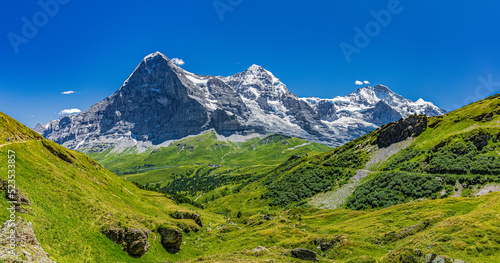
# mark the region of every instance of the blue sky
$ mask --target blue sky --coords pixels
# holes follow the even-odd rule
[[[200,74],[230,75],[243,71],[252,64],[258,64],[271,71],[287,85],[291,92],[301,96],[333,97],[350,93],[356,89],[355,80],[367,80],[374,84],[384,84],[405,97],[415,100],[421,97],[449,110],[500,91],[500,78],[500,15],[500,1],[492,0],[483,1],[365,0],[268,1],[254,0],[191,0],[178,1],[164,0],[134,1],[54,0],[28,1],[6,0],[0,14],[0,110],[30,126],[58,118],[60,110],[75,108],[84,110],[117,90],[143,57],[158,50],[171,58],[182,58],[185,62],[184,69]],[[346,57],[341,48],[341,43],[355,52]],[[368,36],[356,40],[357,29]],[[66,95],[60,94],[68,89],[77,93]],[[46,3],[46,8],[38,3]]]

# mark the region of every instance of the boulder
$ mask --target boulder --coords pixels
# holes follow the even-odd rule
[[[445,256],[439,255],[441,256],[437,256],[432,262],[433,263],[454,263],[452,259],[447,256]]]
[[[253,251],[257,253],[262,251],[266,252],[270,252],[269,251],[268,249],[264,247],[259,245],[259,246],[256,247]]]
[[[167,226],[162,226],[157,229],[158,232],[161,236],[161,243],[165,250],[170,253],[174,254],[180,251],[180,247],[182,243],[183,239],[183,233],[181,229]]]
[[[118,244],[122,244],[124,249],[130,256],[135,257],[140,257],[146,253],[150,247],[149,242],[149,231],[144,229],[131,228],[127,229],[120,227],[110,227],[103,231],[106,236],[114,242]]]
[[[433,263],[433,261],[437,256],[437,254],[435,253],[429,253],[425,255],[424,258],[424,263]]]
[[[484,132],[480,132],[480,133],[473,136],[469,139],[474,144],[476,148],[480,151],[484,148],[483,147],[487,146],[491,136],[489,133]]]
[[[296,248],[290,251],[292,256],[292,257],[304,260],[313,261],[318,261],[317,257],[317,253],[313,251],[303,248]]]
[[[183,230],[184,233],[190,233],[191,231],[195,232],[199,232],[200,231],[200,227],[196,225],[192,225],[184,223],[179,223],[181,224],[177,224],[177,228],[178,227]]]
[[[343,235],[338,235],[330,238],[324,239],[318,239],[314,240],[314,244],[318,246],[322,251],[326,251],[330,249],[334,246],[336,246],[340,245],[341,241],[347,237]]]
[[[22,204],[30,206],[30,202],[27,197],[20,193],[19,189],[17,187],[11,188],[9,190],[9,187],[8,182],[0,179],[0,191],[5,191],[5,198],[10,201],[14,202],[15,207],[15,211],[19,213],[27,213],[26,210],[20,205]]]

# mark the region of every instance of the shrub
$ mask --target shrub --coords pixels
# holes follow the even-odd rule
[[[435,198],[439,197],[438,191],[443,190],[443,182],[433,176],[427,175],[418,175],[402,172],[383,172],[376,175],[373,179],[357,188],[346,203],[346,207],[351,209],[360,210],[371,208],[387,207],[420,198]]]

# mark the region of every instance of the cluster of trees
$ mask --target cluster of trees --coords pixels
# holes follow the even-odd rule
[[[306,198],[314,196],[315,194],[327,191],[344,182],[354,175],[353,171],[347,169],[337,168],[331,168],[315,166],[302,166],[287,174],[280,177],[282,178],[272,177],[264,183],[267,185],[268,190],[263,196],[263,198],[271,198],[274,200],[269,204],[272,206],[290,207],[291,204],[299,202]]]
[[[394,170],[399,165],[408,161],[412,159],[419,154],[421,152],[412,147],[409,147],[399,152],[396,156],[383,170]],[[403,170],[407,170],[402,167],[400,167],[402,171]],[[404,167],[407,168],[407,166]]]
[[[158,187],[150,187],[149,184],[145,185],[135,182],[131,182],[141,189],[145,190],[150,191],[158,192],[167,194],[172,197],[174,201],[178,203],[187,203],[192,205],[201,209],[205,208],[201,205],[194,202],[189,198],[184,195],[178,193],[174,193],[166,191],[166,189],[159,188],[157,184],[156,186]]]
[[[470,172],[473,174],[483,174],[500,175],[500,159],[497,155],[493,155],[491,154],[489,155],[480,155],[475,158],[475,162],[472,163],[470,168]]]
[[[492,182],[500,182],[500,178],[495,176],[475,175],[446,175],[437,177],[434,175],[421,175],[404,172],[382,172],[376,175],[374,179],[358,187],[346,203],[346,208],[360,210],[373,208],[386,207],[402,203],[421,198],[444,198],[448,196],[456,190],[455,186],[457,182],[461,184],[463,188],[463,193],[472,193],[473,186],[480,186]],[[443,189],[446,191],[441,195]]]
[[[324,162],[323,163],[322,165],[327,166],[333,167],[352,168],[357,168],[361,167],[365,162],[366,164],[366,159],[364,155],[360,152],[358,152],[353,149],[349,149],[349,150],[343,152],[339,154],[333,158],[330,158]]]
[[[383,207],[387,207],[406,202],[410,200],[422,198],[436,198],[440,197],[439,191],[441,191],[445,183],[444,179],[439,178],[429,175],[418,175],[402,172],[383,172],[376,175],[374,179],[358,187],[348,200],[346,204],[347,208],[358,210]]]
[[[430,153],[426,160],[428,165],[425,167],[425,171],[431,173],[439,173],[443,174],[447,173],[458,174],[467,174],[471,164],[477,156],[478,152],[474,145],[470,140],[469,142],[455,141],[456,142],[449,143],[442,147],[435,153]]]
[[[232,183],[237,183],[252,176],[251,174],[243,174],[231,176],[224,174],[226,173],[218,174],[210,174],[216,168],[209,169],[201,168],[196,171],[194,175],[190,176],[175,176],[173,180],[166,185],[160,188],[163,191],[169,193],[185,193],[191,195],[195,195],[196,193],[201,191],[206,193],[215,189],[223,185],[226,185]]]
[[[495,150],[498,145],[496,145],[496,137],[481,131],[474,131],[470,133],[453,136],[440,142],[431,149],[427,151],[420,151],[414,148],[408,148],[397,154],[394,158],[383,170],[390,170],[399,169],[403,171],[414,172],[423,172],[433,174],[451,174],[462,175],[471,174],[494,175],[500,175],[500,159]],[[417,156],[421,157],[415,158]]]
[[[237,187],[234,190],[233,188],[233,193],[237,193],[241,191],[243,188],[252,183],[261,179],[267,175],[264,172],[263,174],[255,175],[256,174],[251,174],[249,179],[245,181]]]

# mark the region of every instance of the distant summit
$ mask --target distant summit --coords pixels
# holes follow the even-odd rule
[[[339,125],[352,123],[353,119],[362,121],[380,126],[391,121],[395,121],[413,114],[423,114],[429,116],[441,115],[447,112],[431,103],[420,99],[415,102],[405,98],[394,92],[384,85],[377,85],[375,86],[367,86],[363,88],[359,88],[354,92],[342,97],[336,97],[332,99],[306,98],[301,99],[307,101],[318,113],[322,120],[329,122],[332,125]]]

